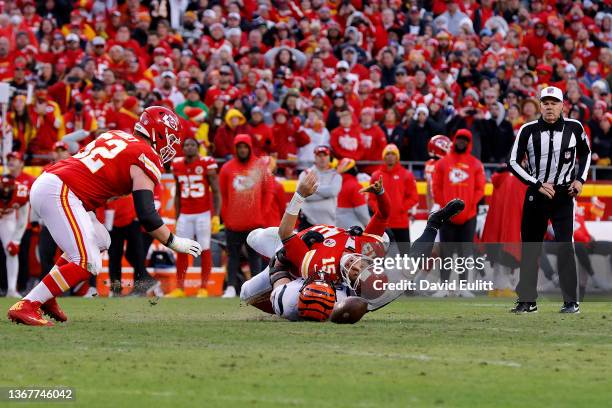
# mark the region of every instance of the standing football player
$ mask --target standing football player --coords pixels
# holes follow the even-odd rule
[[[136,124],[132,135],[121,131],[106,132],[90,143],[78,154],[52,165],[36,181],[32,187],[30,201],[33,211],[41,218],[55,240],[64,253],[50,273],[23,299],[9,309],[8,318],[15,322],[38,326],[50,326],[54,324],[41,316],[43,312],[55,320],[64,321],[68,319],[60,308],[55,298],[84,280],[100,272],[102,264],[99,242],[111,240],[105,228],[87,213],[101,206],[112,197],[132,194],[138,218],[147,232],[171,249],[197,257],[202,249],[197,242],[172,234],[155,209],[153,191],[161,178],[162,164],[172,159],[177,153],[173,146],[180,142],[182,130],[177,116],[167,108],[152,105],[144,111]],[[95,236],[104,232],[106,237]]]
[[[6,258],[7,282],[7,297],[21,297],[17,290],[17,283],[19,264],[18,258],[20,245],[27,224],[29,212],[28,195],[28,187],[15,181],[14,177],[10,175],[4,175],[0,180],[0,237]]]
[[[428,153],[431,158],[425,163],[424,175],[427,185],[426,200],[428,211],[431,211],[434,204],[432,188],[432,177],[435,166],[438,160],[445,156],[451,150],[452,144],[451,139],[444,135],[435,135],[428,141]]]
[[[212,157],[203,157],[199,155],[199,144],[195,138],[186,138],[183,143],[183,149],[184,157],[174,159],[172,163],[172,171],[176,179],[175,202],[175,207],[177,218],[176,231],[177,235],[196,240],[202,248],[201,261],[201,285],[196,297],[208,297],[206,286],[212,266],[211,252],[210,248],[211,232],[215,234],[219,231],[220,221],[218,216],[221,206],[221,199],[217,171],[218,165]],[[170,292],[166,297],[185,297],[184,286],[184,280],[188,264],[187,254],[178,254],[176,262],[177,278],[177,288]],[[211,219],[211,200],[210,191],[212,191],[213,215]]]

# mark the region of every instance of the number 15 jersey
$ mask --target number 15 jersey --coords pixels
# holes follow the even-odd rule
[[[45,171],[57,175],[82,202],[86,210],[91,211],[101,206],[110,198],[130,194],[132,190],[132,181],[129,168],[133,165],[140,167],[156,185],[160,182],[163,167],[160,158],[153,148],[144,140],[121,131],[110,131],[101,135],[72,157],[56,162]]]
[[[182,157],[174,159],[172,163],[172,171],[178,184],[180,191],[175,192],[180,195],[180,212],[183,214],[198,214],[210,210],[211,202],[211,198],[207,173],[218,168],[217,164],[212,157],[198,157],[189,163]]]

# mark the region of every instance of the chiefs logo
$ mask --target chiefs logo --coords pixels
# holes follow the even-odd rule
[[[240,191],[244,191],[252,189],[254,187],[255,183],[254,179],[243,175],[237,175],[233,180],[232,184],[235,191],[240,192]]]
[[[323,243],[324,246],[329,247],[334,247],[336,245],[336,241],[334,239],[330,238],[327,238]]]
[[[453,168],[449,173],[449,179],[451,183],[455,184],[460,183],[468,179],[469,178],[469,174],[465,171],[461,169],[457,168]]]
[[[161,119],[164,124],[165,125],[169,128],[175,131],[178,131],[178,123],[175,117],[166,114],[162,112],[161,115]]]

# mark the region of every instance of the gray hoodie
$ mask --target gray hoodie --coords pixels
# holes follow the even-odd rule
[[[321,224],[330,225],[336,225],[336,216],[337,198],[342,186],[342,177],[333,169],[329,169],[321,172],[314,165],[309,169],[316,172],[319,182],[319,186],[316,193],[306,198],[301,210],[309,223],[315,225]],[[303,171],[299,177],[300,180],[307,174]]]

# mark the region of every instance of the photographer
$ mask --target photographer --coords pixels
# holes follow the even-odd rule
[[[49,87],[48,92],[50,99],[57,103],[62,114],[65,114],[73,105],[75,101],[75,98],[83,93],[86,87],[84,80],[84,70],[79,66],[74,66],[68,73],[64,80],[60,81]]]

